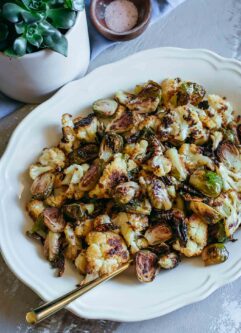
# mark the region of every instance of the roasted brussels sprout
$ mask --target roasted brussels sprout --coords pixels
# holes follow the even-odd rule
[[[74,203],[72,204],[64,205],[63,208],[63,212],[66,217],[67,218],[71,220],[80,220],[87,216],[92,214],[94,210],[94,204],[90,203],[91,204],[78,203]]]
[[[241,159],[240,154],[238,149],[233,143],[229,141],[225,141],[220,144],[219,145],[217,149],[217,155],[219,159],[228,169],[236,171],[241,171]]]
[[[80,181],[78,185],[78,189],[81,191],[86,192],[92,190],[96,185],[101,175],[102,169],[102,165],[98,159],[93,162]]]
[[[54,174],[50,172],[46,172],[37,177],[32,184],[31,189],[30,189],[32,194],[35,199],[44,199],[48,197],[51,193],[53,189],[54,179],[55,178]]]
[[[163,222],[160,223],[160,224],[150,227],[147,229],[144,235],[150,245],[155,245],[160,244],[167,241],[171,239],[173,235],[171,228],[167,223]]]
[[[225,231],[225,226],[223,222],[224,221],[221,221],[213,225],[209,225],[208,231],[209,235],[209,242],[214,242],[223,243],[228,240],[228,238]]]
[[[112,132],[119,133],[123,133],[128,131],[132,128],[134,124],[134,120],[133,115],[131,111],[126,109],[124,106],[119,106],[114,119],[107,125],[106,130],[107,133]]]
[[[219,243],[214,243],[216,244],[211,244],[205,247],[203,251],[202,252],[202,258],[204,262],[205,266],[206,266],[223,263],[224,262],[228,259],[229,254],[227,250],[224,245],[225,244]]]
[[[108,118],[108,117],[113,116],[116,111],[118,107],[118,103],[115,100],[111,99],[101,99],[94,102],[92,107],[94,112],[97,116]]]
[[[135,258],[135,266],[137,277],[140,282],[150,282],[154,280],[157,270],[157,255],[154,253],[150,251],[146,250],[141,250],[136,253]]]
[[[43,202],[39,200],[33,199],[27,203],[26,208],[27,211],[34,221],[41,215],[45,208],[45,207]]]
[[[165,222],[171,226],[173,234],[174,237],[177,238],[182,245],[185,245],[187,241],[187,226],[185,218],[183,212],[178,209],[171,209],[171,210],[164,212],[166,211],[154,210],[152,212],[151,219],[151,223],[154,225],[164,222]]]
[[[200,85],[199,84],[187,81],[183,81],[180,85],[178,90],[177,99],[177,105],[183,105],[189,103],[191,103],[193,105],[198,105],[202,100],[206,93],[205,89]]]
[[[99,157],[102,160],[106,162],[109,162],[113,155],[122,151],[123,149],[123,140],[122,136],[116,133],[107,133],[103,138],[100,146]]]
[[[218,222],[222,217],[218,211],[212,207],[208,205],[203,202],[193,201],[191,201],[190,205],[190,209],[200,217],[207,223],[210,224],[214,224]]]
[[[241,142],[241,125],[240,123],[237,127],[237,134],[240,144]]]
[[[158,260],[158,265],[159,265],[161,269],[163,269],[167,270],[175,268],[179,263],[180,261],[180,257],[177,253],[173,252],[171,252],[165,255],[160,256],[160,258]]]
[[[119,184],[115,189],[113,196],[117,204],[126,204],[130,202],[140,191],[140,187],[137,182],[129,181],[131,182],[127,182]]]
[[[162,181],[157,178],[153,178],[149,177],[151,178],[147,181],[147,193],[153,207],[157,209],[159,209],[170,210],[172,206],[172,203],[169,197],[166,187]]]
[[[95,144],[90,143],[90,144],[81,145],[80,147],[74,150],[69,155],[69,159],[71,164],[82,164],[86,162],[94,159],[98,156],[99,150],[98,146]]]
[[[216,173],[212,171],[200,170],[193,171],[195,172],[191,175],[189,182],[193,186],[205,195],[209,197],[216,197],[221,193],[223,186],[223,181],[221,177]]]
[[[47,207],[43,212],[44,223],[50,231],[55,232],[62,232],[64,229],[66,224],[62,214],[58,208],[52,207]]]

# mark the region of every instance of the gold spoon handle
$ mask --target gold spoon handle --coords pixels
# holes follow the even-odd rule
[[[132,261],[130,261],[125,264],[112,273],[111,274],[100,277],[84,286],[81,286],[66,294],[54,300],[44,304],[37,308],[31,311],[26,314],[26,319],[27,323],[31,324],[35,324],[41,321],[54,314],[79,297],[95,287],[103,282],[108,280],[121,273],[127,269]]]

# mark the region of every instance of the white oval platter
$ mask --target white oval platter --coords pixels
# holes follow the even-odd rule
[[[69,265],[63,277],[56,278],[47,261],[43,258],[41,247],[26,238],[25,233],[32,223],[25,212],[25,205],[29,195],[28,190],[30,182],[26,169],[35,160],[42,148],[56,144],[61,134],[60,122],[61,114],[68,112],[75,116],[88,109],[92,102],[99,98],[110,96],[118,90],[131,88],[136,84],[143,82],[149,79],[160,81],[168,77],[180,77],[187,80],[192,80],[204,85],[210,93],[216,93],[227,97],[233,104],[237,112],[241,112],[241,64],[237,61],[223,58],[207,50],[190,50],[171,48],[159,48],[138,53],[118,62],[98,68],[83,78],[67,85],[46,102],[39,106],[24,119],[14,132],[5,153],[0,161],[0,242],[2,253],[7,263],[17,277],[37,293],[43,299],[49,301],[71,290],[78,281],[78,275],[73,267]],[[205,268],[199,258],[184,261],[174,270],[161,273],[151,284],[139,284],[132,269],[121,276],[98,287],[69,305],[68,309],[79,316],[94,319],[105,319],[121,321],[136,321],[149,319],[163,315],[189,304],[206,298],[219,287],[238,278],[241,274],[241,260],[240,241],[227,244],[230,255],[229,260],[223,264]],[[240,230],[235,238],[241,239]]]

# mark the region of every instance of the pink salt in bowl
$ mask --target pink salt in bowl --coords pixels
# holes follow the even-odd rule
[[[105,17],[106,13],[106,9],[114,0],[92,0],[90,7],[90,14],[92,22],[97,30],[104,36],[109,40],[118,41],[125,41],[133,39],[140,35],[147,27],[150,21],[152,8],[151,7],[151,0],[128,0],[136,7],[138,14],[137,21],[133,28],[129,30],[121,32],[115,31],[107,26]],[[120,18],[120,15],[117,19],[122,19],[122,22],[117,22],[119,28],[123,22],[125,26],[128,18]],[[109,17],[109,20],[115,21],[113,17]]]

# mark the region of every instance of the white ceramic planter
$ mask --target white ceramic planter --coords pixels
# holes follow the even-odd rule
[[[42,50],[38,52],[26,55],[19,58],[11,58],[7,57],[2,53],[0,53],[0,91],[12,98],[28,103],[39,103],[45,100],[59,88],[68,82],[85,74],[89,65],[90,51],[86,17],[85,11],[80,11],[78,15],[75,26],[66,33],[68,41],[68,58],[51,50]]]

